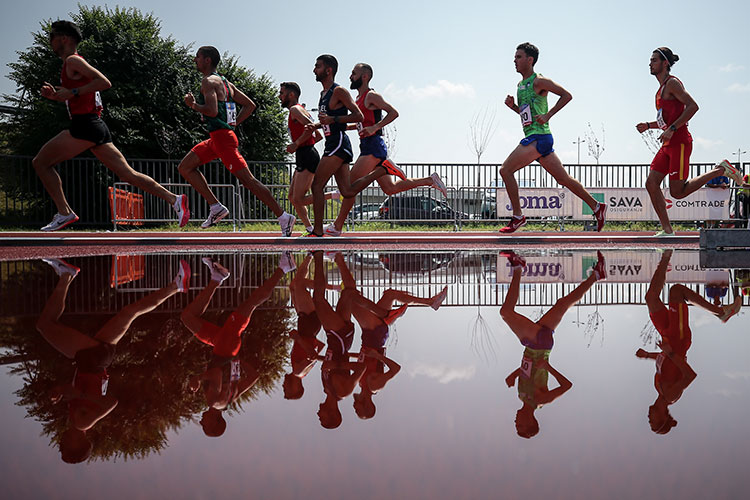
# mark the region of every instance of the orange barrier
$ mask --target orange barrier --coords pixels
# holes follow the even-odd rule
[[[110,284],[111,288],[143,278],[145,275],[145,255],[113,255],[112,265],[110,279]]]
[[[143,225],[143,221],[134,219],[145,219],[145,210],[143,200],[143,195],[129,192],[121,189],[117,189],[109,187],[109,199],[113,223],[116,219],[118,224],[139,226]]]

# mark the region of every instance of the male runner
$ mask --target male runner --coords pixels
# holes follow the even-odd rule
[[[84,60],[77,52],[77,47],[82,38],[79,28],[72,22],[59,20],[52,23],[50,33],[50,44],[54,53],[62,59],[61,86],[54,86],[45,82],[41,89],[41,95],[51,100],[65,102],[71,119],[70,129],[61,132],[45,144],[32,161],[33,167],[56,206],[58,212],[50,223],[43,227],[41,231],[57,231],[79,220],[67,202],[59,175],[53,167],[57,164],[72,158],[88,149],[122,181],[137,187],[170,203],[178,215],[180,228],[187,223],[190,216],[185,195],[177,195],[167,190],[153,179],[133,169],[114,145],[108,127],[101,118],[103,108],[99,92],[111,87],[110,81],[99,71]]]
[[[391,195],[421,186],[433,187],[438,190],[447,198],[447,191],[444,184],[436,172],[429,177],[414,179],[406,179],[398,170],[395,174],[400,178],[394,181],[389,174],[388,168],[397,168],[393,162],[387,158],[388,154],[385,142],[382,137],[382,129],[398,117],[398,111],[379,94],[369,87],[373,74],[372,66],[363,62],[355,65],[350,76],[350,88],[358,91],[356,104],[364,116],[364,120],[348,126],[349,129],[357,129],[360,137],[360,155],[351,170],[350,176],[355,181],[367,174],[374,173],[379,174],[376,180],[386,195]],[[336,221],[325,228],[325,234],[332,236],[339,236],[346,220],[355,202],[355,197],[344,198]],[[378,166],[383,166],[385,170],[379,170]],[[381,117],[383,112],[387,113],[385,117]]]
[[[201,91],[197,101],[191,92],[186,94],[184,99],[187,106],[201,114],[209,131],[210,138],[196,145],[186,155],[178,167],[181,174],[211,206],[208,218],[201,224],[201,228],[207,228],[217,223],[229,214],[228,209],[215,197],[202,173],[197,168],[219,157],[228,170],[249,190],[274,212],[278,219],[284,237],[291,235],[296,218],[282,209],[272,195],[269,189],[252,175],[245,160],[238,150],[238,139],[234,132],[235,127],[249,117],[257,107],[251,99],[215,71],[221,59],[218,50],[211,46],[204,46],[199,48],[194,59],[197,68],[204,76],[201,83]],[[241,106],[241,110],[237,113],[236,103]]]
[[[322,128],[325,138],[325,146],[323,156],[319,164],[312,183],[313,205],[315,213],[314,229],[310,236],[323,236],[323,219],[325,203],[324,188],[331,177],[335,176],[341,195],[347,198],[352,198],[373,181],[383,174],[379,172],[372,172],[351,184],[348,165],[353,158],[351,143],[346,134],[347,124],[361,122],[364,116],[347,90],[333,81],[339,64],[334,56],[325,53],[317,58],[313,72],[323,88],[319,102],[318,123],[307,125],[311,129]],[[402,171],[390,162],[383,162],[382,166],[390,174],[405,177]]]
[[[602,230],[605,220],[607,205],[598,203],[580,183],[566,172],[559,157],[554,153],[553,140],[548,123],[550,119],[572,99],[572,95],[558,84],[534,72],[534,66],[538,59],[539,49],[529,42],[518,45],[514,58],[516,70],[523,78],[517,89],[518,105],[510,94],[506,97],[505,104],[512,110],[520,115],[524,132],[526,136],[503,163],[500,170],[513,210],[513,216],[507,226],[500,229],[500,233],[512,233],[526,224],[526,219],[522,214],[517,182],[514,177],[515,172],[536,161],[562,185],[584,201],[592,210],[597,223],[597,232]],[[558,96],[558,100],[552,108],[548,109],[547,97],[550,92]]]
[[[650,172],[646,182],[646,187],[662,228],[655,236],[668,236],[674,234],[667,212],[666,201],[660,187],[665,176],[669,175],[670,195],[677,199],[685,198],[705,185],[708,181],[723,175],[730,177],[739,185],[743,183],[738,170],[725,159],[712,170],[688,181],[690,156],[692,149],[692,138],[688,130],[688,122],[699,109],[697,104],[685,89],[681,81],[670,74],[671,68],[680,58],[667,47],[660,47],[653,51],[649,62],[650,73],[656,77],[660,84],[655,100],[657,111],[657,118],[655,122],[643,122],[636,125],[638,132],[642,133],[651,128],[659,128],[664,131],[658,139],[663,143],[652,162]]]

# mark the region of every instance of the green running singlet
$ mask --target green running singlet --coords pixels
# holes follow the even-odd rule
[[[551,134],[548,123],[540,124],[536,122],[536,117],[548,112],[548,108],[547,97],[536,94],[533,87],[537,74],[535,73],[523,80],[518,84],[517,95],[519,110],[524,132],[526,137],[535,134]]]

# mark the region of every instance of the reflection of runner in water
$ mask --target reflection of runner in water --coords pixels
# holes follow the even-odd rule
[[[85,433],[117,407],[118,399],[108,392],[109,377],[107,370],[114,358],[116,345],[128,330],[135,319],[153,310],[174,294],[185,289],[189,280],[189,270],[182,266],[174,282],[125,307],[104,324],[92,337],[61,323],[60,319],[65,309],[65,303],[69,288],[79,269],[60,259],[43,259],[53,267],[60,279],[46,303],[37,323],[37,329],[53,347],[75,363],[76,369],[73,381],[53,388],[50,395],[54,402],[66,401],[68,405],[68,429],[61,435],[60,450],[63,461],[70,463],[81,463],[91,455],[92,445]]]
[[[391,325],[404,314],[409,305],[414,304],[428,305],[437,311],[447,295],[447,285],[442,291],[433,297],[425,298],[417,297],[406,292],[392,289],[387,290],[376,304],[358,293],[353,305],[353,313],[362,330],[362,348],[359,357],[359,361],[365,364],[365,371],[359,382],[360,392],[353,395],[355,411],[360,418],[365,419],[371,418],[375,415],[376,409],[373,398],[400,370],[400,365],[386,356],[386,345],[389,338]],[[393,308],[395,301],[402,302],[401,306]]]
[[[521,366],[510,374],[506,379],[507,387],[512,387],[518,378],[518,395],[524,405],[516,413],[516,427],[518,435],[525,438],[531,438],[539,432],[539,425],[533,413],[541,406],[552,402],[571,388],[573,384],[549,364],[549,356],[554,343],[554,332],[566,312],[581,299],[597,280],[606,279],[605,263],[602,254],[598,251],[598,259],[589,277],[567,295],[558,300],[538,321],[534,322],[514,310],[519,296],[521,274],[527,262],[512,251],[505,254],[513,269],[512,280],[504,302],[500,310],[500,315],[525,348]],[[548,390],[548,379],[550,373],[560,385],[554,390]]]
[[[289,399],[300,399],[304,393],[302,380],[310,371],[319,357],[319,353],[325,345],[317,339],[317,335],[321,328],[321,323],[316,311],[314,302],[307,286],[312,283],[308,277],[309,265],[313,255],[308,254],[299,267],[289,286],[292,302],[298,317],[297,329],[291,330],[291,336],[294,342],[290,355],[291,372],[285,375],[283,383],[284,398]]]
[[[189,380],[189,388],[195,392],[202,387],[208,408],[203,414],[200,422],[205,434],[212,437],[222,436],[226,428],[226,422],[221,413],[259,380],[259,373],[255,367],[237,358],[241,345],[241,337],[245,330],[255,309],[270,298],[276,286],[285,274],[294,268],[294,262],[289,253],[285,252],[281,258],[279,267],[275,271],[261,286],[252,291],[248,298],[240,304],[221,326],[208,322],[201,317],[205,312],[209,303],[220,284],[230,276],[229,271],[219,263],[209,258],[204,258],[203,262],[211,269],[211,281],[182,312],[181,318],[186,327],[202,342],[213,347],[212,358],[206,370],[202,373],[191,376]]]
[[[327,337],[327,348],[321,370],[325,401],[319,405],[318,417],[323,428],[334,429],[341,425],[342,419],[338,403],[352,393],[364,372],[364,364],[350,361],[350,357],[356,358],[358,354],[349,352],[354,338],[354,325],[351,320],[353,300],[357,294],[353,279],[347,267],[342,254],[336,253],[335,262],[343,278],[343,287],[335,311],[326,299],[327,278],[325,272],[322,251],[316,251],[314,255],[315,270],[313,299],[317,313]]]
[[[656,371],[654,382],[658,395],[656,401],[649,408],[648,417],[651,428],[655,433],[665,434],[678,424],[671,415],[668,407],[679,399],[684,391],[695,378],[696,374],[687,362],[687,352],[691,344],[691,333],[688,316],[688,302],[712,313],[724,323],[740,310],[742,298],[737,296],[733,304],[726,306],[714,305],[692,290],[681,284],[672,285],[669,289],[669,299],[668,308],[661,300],[661,294],[666,281],[666,275],[672,253],[671,249],[664,252],[651,281],[645,297],[651,321],[661,337],[661,341],[656,344],[662,352],[649,352],[639,348],[636,357],[656,360]]]

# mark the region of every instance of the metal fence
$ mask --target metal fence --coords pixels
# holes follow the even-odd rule
[[[459,229],[464,222],[476,220],[499,221],[485,208],[492,191],[503,185],[499,172],[500,164],[437,164],[412,163],[400,165],[410,177],[428,184],[431,173],[438,173],[450,191],[447,199],[428,185],[389,197],[375,184],[358,194],[349,224],[375,220],[392,223],[436,223],[449,224]],[[47,223],[54,213],[54,207],[38,179],[31,163],[32,157],[0,155],[0,223],[6,226],[37,227]],[[61,163],[58,167],[69,202],[81,219],[80,226],[111,227],[113,223],[107,189],[115,186],[119,180],[95,158],[77,158]],[[275,221],[275,215],[243,186],[217,161],[200,168],[209,184],[216,187],[215,194],[228,207],[236,203],[231,216],[235,223],[262,221]],[[587,188],[608,187],[625,188],[645,186],[650,166],[641,164],[605,164],[601,165],[567,165],[566,170]],[[175,192],[188,194],[193,220],[198,221],[208,216],[208,205],[178,173],[178,160],[129,159],[130,163],[136,170],[152,177]],[[293,210],[288,200],[288,186],[294,171],[293,162],[248,162],[251,172],[259,179],[275,178],[268,187],[281,206],[289,212]],[[555,187],[558,183],[538,164],[533,164],[516,173],[519,187]],[[175,220],[171,208],[164,202],[150,195],[144,195],[145,219],[148,223]],[[331,221],[338,213],[338,204],[329,201],[326,205],[325,221]],[[691,163],[693,176],[714,168],[710,163]],[[122,184],[116,185],[135,192],[140,190]],[[743,171],[750,172],[750,163],[743,163]],[[333,179],[329,185],[330,190],[336,189]]]

